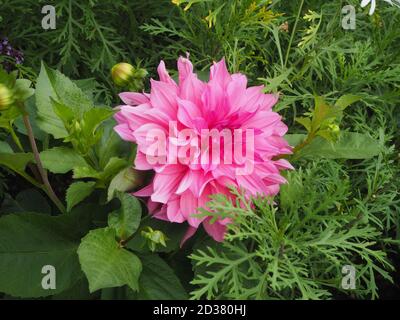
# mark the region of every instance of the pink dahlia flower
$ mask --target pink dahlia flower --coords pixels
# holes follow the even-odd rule
[[[157,218],[177,223],[188,222],[189,228],[183,241],[192,236],[201,223],[209,235],[217,241],[223,241],[226,226],[231,220],[226,218],[210,224],[210,218],[201,218],[193,216],[199,207],[205,207],[212,194],[224,194],[231,198],[228,186],[243,188],[250,195],[264,194],[273,195],[278,193],[280,184],[287,182],[280,174],[280,170],[293,168],[285,159],[274,160],[279,155],[291,153],[291,148],[283,138],[288,129],[279,115],[271,110],[278,98],[275,94],[263,94],[263,86],[247,87],[247,77],[241,74],[229,74],[224,60],[214,64],[210,71],[210,78],[207,83],[198,79],[188,58],[181,57],[178,61],[179,80],[178,84],[170,77],[162,60],[158,67],[159,81],[151,79],[151,90],[150,94],[129,92],[121,93],[120,97],[126,105],[120,106],[115,117],[118,123],[115,129],[122,139],[137,143],[138,149],[134,167],[139,170],[154,170],[155,174],[152,183],[134,195],[150,197],[149,210]],[[223,132],[229,135],[210,135],[214,128],[214,134]],[[234,156],[226,157],[233,152]],[[155,140],[159,144],[154,147]]]

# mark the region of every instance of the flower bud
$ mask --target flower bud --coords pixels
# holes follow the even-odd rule
[[[4,84],[0,84],[0,111],[6,110],[7,109],[13,104],[14,100],[12,91],[6,86]]]
[[[333,134],[338,134],[340,133],[340,129],[338,125],[336,124],[331,124],[328,126],[330,130]]]
[[[112,68],[111,72],[112,78],[114,82],[117,86],[124,87],[128,86],[135,76],[135,68],[131,65],[127,63],[118,63]]]
[[[165,247],[166,247],[166,240],[168,240],[164,233],[158,230],[153,230],[151,227],[147,226],[141,233],[141,235],[148,241],[146,241],[151,251],[155,251],[157,245],[161,245]]]

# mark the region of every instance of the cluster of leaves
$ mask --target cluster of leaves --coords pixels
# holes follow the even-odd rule
[[[378,298],[376,278],[382,277],[392,282],[390,273],[393,269],[383,248],[392,242],[380,236],[384,227],[380,224],[373,226],[369,221],[381,219],[381,213],[371,209],[369,201],[357,198],[350,186],[350,180],[341,165],[325,160],[309,163],[305,168],[288,174],[288,184],[283,187],[275,205],[269,197],[260,197],[248,200],[238,190],[231,190],[237,199],[234,204],[223,195],[216,195],[209,204],[210,212],[203,210],[203,213],[215,218],[220,216],[233,218],[233,223],[229,225],[226,240],[222,246],[203,244],[190,256],[194,264],[195,277],[192,283],[197,286],[190,296],[195,299],[205,297],[209,299],[219,298],[242,299],[327,299],[341,291],[346,292],[342,287],[342,268],[347,265],[352,265],[356,270],[356,288],[351,293],[356,297]],[[391,202],[387,201],[380,204],[382,210]]]
[[[121,287],[125,297],[136,299],[182,299],[186,297],[186,293],[172,269],[163,259],[153,252],[160,250],[165,252],[176,248],[181,233],[175,231],[170,235],[167,223],[155,224],[142,216],[142,204],[126,191],[136,187],[140,178],[130,164],[135,151],[123,144],[112,129],[115,124],[111,118],[113,110],[108,107],[95,105],[84,82],[73,82],[59,72],[43,64],[36,85],[34,97],[25,96],[20,102],[24,112],[25,105],[33,107],[27,115],[36,139],[42,142],[40,157],[43,168],[54,175],[64,175],[62,189],[67,207],[63,208],[63,200],[56,210],[36,189],[23,190],[14,199],[10,197],[2,203],[0,221],[0,292],[15,297],[36,297],[51,296],[58,298],[71,296],[89,298],[105,294],[102,289]],[[9,119],[10,111],[16,106],[12,106],[0,115],[3,122],[8,121],[6,129],[15,133],[1,142],[0,164],[11,174],[17,174],[34,185],[45,191],[42,181],[35,180],[35,161],[31,152],[25,152],[24,135],[31,135],[16,124],[23,112],[13,113],[14,117]],[[43,268],[49,265],[54,267],[57,273],[55,289],[49,291],[42,286]],[[73,183],[64,180],[71,170]],[[21,152],[13,152],[16,147],[22,148]],[[19,135],[13,131],[14,126],[19,131]]]
[[[400,103],[400,35],[398,31],[400,12],[398,8],[382,5],[371,18],[358,0],[340,1],[177,0],[161,1],[94,0],[82,2],[62,0],[56,2],[57,26],[56,30],[42,30],[40,9],[49,2],[42,0],[0,0],[1,37],[7,36],[14,47],[24,51],[25,65],[14,65],[18,72],[10,75],[0,72],[0,82],[13,92],[17,102],[0,114],[0,292],[13,297],[156,299],[183,299],[190,290],[192,298],[301,299],[321,299],[341,297],[346,294],[358,298],[392,297],[400,292],[398,284],[400,224],[399,114],[396,109]],[[246,73],[251,84],[265,83],[265,91],[280,93],[280,100],[274,110],[281,113],[289,127],[287,139],[296,150],[289,160],[297,169],[286,176],[289,182],[274,199],[263,196],[248,200],[236,189],[237,203],[232,203],[219,194],[200,215],[227,216],[233,219],[223,244],[212,243],[200,232],[183,248],[178,248],[186,226],[157,221],[149,217],[146,207],[127,193],[148,179],[131,168],[136,149],[121,141],[112,130],[116,88],[111,85],[110,70],[114,63],[124,61],[142,65],[153,75],[160,59],[173,66],[178,56],[187,52],[198,69],[207,69],[212,62],[225,56],[230,71]],[[62,199],[57,206],[48,201],[49,189],[39,175],[23,115],[27,116],[40,151],[40,159],[57,196]],[[341,11],[344,4],[353,4],[357,9],[356,31],[345,31],[340,27]],[[356,267],[356,290],[344,291],[341,286],[342,268],[345,264]],[[57,290],[44,290],[41,285],[44,265],[53,265],[57,271]],[[73,82],[64,75],[80,79]]]
[[[0,37],[7,37],[12,40],[13,46],[23,51],[26,58],[25,65],[17,67],[33,80],[42,60],[46,61],[49,65],[60,68],[64,74],[82,79],[89,78],[96,84],[95,95],[110,102],[116,91],[112,84],[110,77],[110,69],[116,63],[121,61],[132,62],[144,60],[146,65],[155,65],[159,57],[154,54],[153,43],[147,34],[139,28],[144,22],[160,15],[173,8],[170,3],[153,0],[144,2],[139,0],[128,1],[122,0],[111,1],[103,0],[94,0],[79,2],[71,0],[52,1],[40,0],[0,0],[0,22],[1,26]],[[41,22],[45,15],[41,13],[44,5],[54,5],[57,16],[55,30],[43,30]]]

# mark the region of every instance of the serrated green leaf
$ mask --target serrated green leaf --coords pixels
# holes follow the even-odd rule
[[[142,266],[141,262],[137,256],[121,247],[115,239],[115,231],[110,228],[91,230],[88,235],[83,238],[78,250],[79,259],[83,271],[88,277],[90,293],[103,288],[117,287],[127,285],[133,290],[138,290],[139,286],[138,282],[140,274],[142,270]]]
[[[121,207],[117,210],[109,214],[108,225],[115,230],[118,238],[124,240],[130,237],[138,228],[140,224],[141,217],[142,211],[140,203],[134,196],[127,193],[119,192],[118,191],[117,195],[121,203]]]
[[[53,173],[65,173],[71,170],[76,167],[82,167],[87,166],[87,164],[83,157],[78,154],[77,152],[72,149],[65,147],[56,147],[51,149],[40,152],[40,157],[44,167]]]
[[[50,68],[42,64],[36,87],[36,103],[38,111],[38,124],[41,129],[57,138],[65,138],[68,134],[61,119],[57,116],[53,109],[52,99],[70,107],[77,115],[81,115],[92,107],[92,103],[88,97],[73,82],[58,71]]]
[[[79,203],[91,194],[94,190],[95,186],[95,182],[83,182],[79,181],[81,182],[76,182],[71,184],[67,190],[66,194],[67,210],[68,211],[70,211],[73,207]]]
[[[79,215],[53,216],[35,213],[22,213],[3,216],[0,220],[0,291],[16,297],[36,297],[47,296],[59,293],[73,286],[82,276],[76,252],[83,229],[87,229],[90,220]],[[56,288],[44,290],[42,286],[42,280],[44,276],[42,269],[46,264],[54,267],[56,271]]]
[[[85,166],[78,166],[73,168],[73,178],[75,179],[88,178],[92,178],[99,179],[101,175],[102,174],[91,167],[87,165]]]

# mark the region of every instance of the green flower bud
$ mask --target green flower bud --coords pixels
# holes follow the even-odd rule
[[[80,121],[75,121],[75,128],[74,128],[76,133],[80,133],[81,131],[81,126],[79,122]]]
[[[333,134],[338,135],[340,131],[340,129],[338,125],[336,124],[331,124],[327,127],[329,127],[329,129]]]
[[[112,68],[111,72],[112,78],[114,82],[117,86],[124,87],[129,85],[131,81],[135,78],[135,68],[131,65],[127,63],[118,63]]]
[[[0,111],[2,111],[8,109],[14,102],[13,92],[6,86],[4,84],[0,84]]]
[[[166,242],[168,239],[163,232],[162,232],[158,230],[153,230],[151,227],[147,226],[141,233],[142,236],[147,240],[147,244],[151,251],[155,251],[157,245],[161,245],[165,247],[166,247]]]

